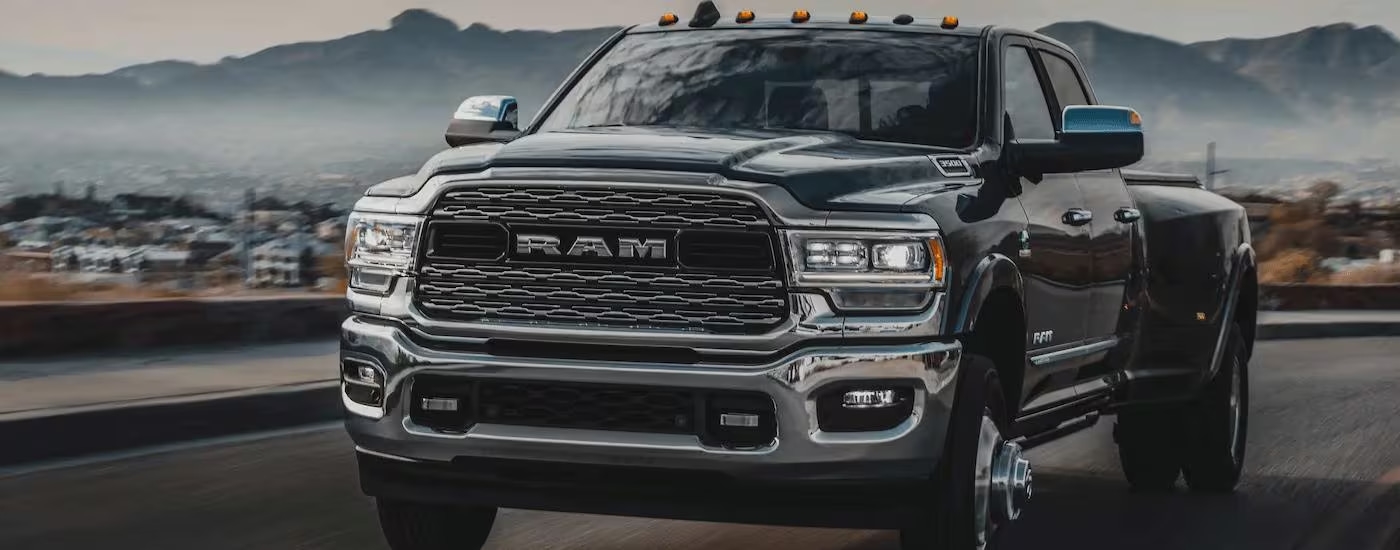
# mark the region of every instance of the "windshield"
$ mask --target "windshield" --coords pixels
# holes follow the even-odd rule
[[[865,139],[957,148],[970,146],[976,134],[977,37],[867,31],[759,30],[755,29],[630,34],[622,39],[572,87],[540,127],[541,131],[603,126],[661,126],[730,129],[787,129],[841,132]]]

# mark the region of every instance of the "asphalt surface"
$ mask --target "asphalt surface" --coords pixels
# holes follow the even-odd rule
[[[1253,396],[1246,478],[1235,495],[1206,497],[1183,494],[1150,496],[1129,494],[1119,476],[1107,419],[1090,430],[1031,451],[1037,474],[1036,498],[1010,534],[1009,548],[1142,549],[1360,549],[1400,550],[1400,376],[1400,339],[1334,339],[1262,342],[1252,365]],[[351,446],[335,426],[281,435],[183,447],[145,455],[0,473],[0,549],[208,549],[383,549],[371,503],[358,493]],[[499,519],[489,548],[636,550],[719,548],[894,550],[898,542],[891,532],[780,528],[511,511]]]

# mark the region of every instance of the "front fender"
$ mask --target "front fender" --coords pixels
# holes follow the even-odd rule
[[[993,291],[1004,288],[1013,291],[1019,299],[1023,297],[1023,280],[1018,268],[1012,260],[1005,255],[994,253],[982,259],[970,273],[961,290],[956,296],[954,314],[948,333],[956,335],[967,334],[974,330],[982,306]]]

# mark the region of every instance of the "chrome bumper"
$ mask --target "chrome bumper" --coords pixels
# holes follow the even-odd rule
[[[362,454],[405,462],[443,463],[458,458],[495,458],[605,465],[625,465],[704,470],[781,472],[784,476],[827,479],[864,479],[928,473],[942,453],[962,347],[956,341],[893,345],[853,345],[806,348],[763,365],[679,364],[506,357],[431,349],[412,340],[404,327],[390,322],[353,315],[342,326],[342,357],[375,363],[385,374],[385,408],[366,407],[344,398],[347,430]],[[766,392],[776,406],[778,434],[775,443],[752,451],[706,446],[697,436],[478,424],[463,434],[444,434],[413,424],[406,407],[414,374],[423,372],[446,373],[483,378]],[[814,395],[829,384],[856,380],[905,382],[915,387],[914,413],[896,428],[875,432],[827,433],[817,427]],[[806,469],[785,468],[797,465],[814,466]]]

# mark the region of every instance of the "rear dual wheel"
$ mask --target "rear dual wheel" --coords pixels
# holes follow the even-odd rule
[[[1122,467],[1129,484],[1135,491],[1160,492],[1172,490],[1183,473],[1188,487],[1194,492],[1217,493],[1234,491],[1241,476],[1245,452],[1248,421],[1248,351],[1238,326],[1231,329],[1219,370],[1196,399],[1182,406],[1120,414],[1115,432]]]

